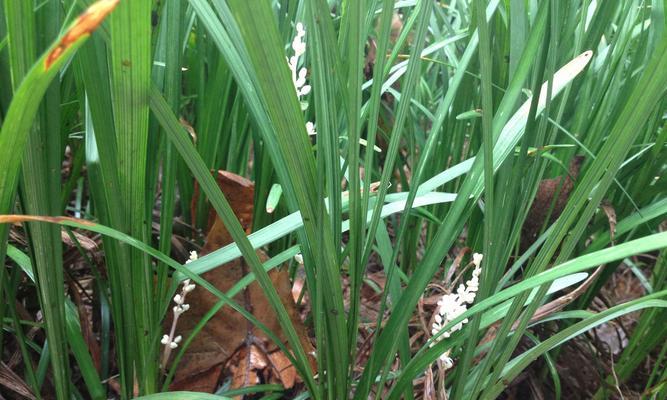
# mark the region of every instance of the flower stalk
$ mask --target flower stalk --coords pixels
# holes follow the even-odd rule
[[[173,299],[175,306],[172,308],[173,316],[172,322],[169,334],[162,335],[161,344],[165,346],[161,365],[163,369],[165,369],[172,350],[176,349],[182,340],[182,335],[175,336],[177,325],[180,315],[189,310],[190,305],[185,302],[188,293],[192,292],[196,286],[188,279],[183,281],[181,292],[175,295]],[[190,256],[186,263],[187,264],[198,259],[198,255],[195,251],[191,251]]]

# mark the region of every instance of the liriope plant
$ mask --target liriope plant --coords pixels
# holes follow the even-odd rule
[[[590,395],[608,397],[608,385],[621,387],[651,354],[658,354],[645,385],[645,397],[664,395],[665,249],[667,237],[659,228],[665,214],[667,48],[664,5],[658,0],[588,1],[360,1],[130,0],[3,2],[0,30],[0,80],[13,90],[0,96],[0,254],[13,268],[0,268],[2,347],[14,339],[26,365],[20,372],[32,395],[48,395],[47,375],[58,398],[222,398],[226,394],[165,393],[176,365],[166,366],[170,353],[184,351],[189,339],[179,338],[176,323],[165,331],[166,314],[186,311],[185,298],[193,283],[218,297],[216,309],[237,311],[258,327],[282,349],[301,377],[300,398],[496,398],[528,367],[551,380],[544,386],[560,398],[564,394],[557,368],[561,350],[573,339],[626,313],[642,313],[615,368]],[[61,229],[68,235],[88,231],[102,235],[105,267],[101,274],[90,261],[95,284],[93,305],[101,358],[95,362],[81,333],[81,316],[66,296]],[[314,371],[267,272],[298,255],[303,262],[317,364]],[[254,232],[247,236],[210,173],[213,168],[235,172],[255,180]],[[196,248],[196,230],[205,228],[210,202],[235,242],[183,265],[172,250],[172,239],[185,234]],[[645,287],[645,296],[595,312],[588,307],[620,265],[628,265]],[[232,297],[255,280],[264,291],[293,351]],[[31,340],[25,334],[14,300],[26,275],[39,294],[46,340]],[[251,272],[225,294],[199,276],[241,256]],[[380,271],[386,279],[377,296],[379,313],[374,321],[363,320],[363,290],[369,273]],[[583,160],[578,176],[560,180],[545,199],[544,178],[567,177],[570,160]],[[534,241],[526,242],[524,223],[534,215],[530,207],[544,207]],[[28,246],[7,239],[11,224],[25,223]],[[652,252],[661,255],[641,268],[631,257]],[[424,312],[422,297],[438,295],[438,308]],[[62,184],[60,166],[66,151],[70,174]],[[576,295],[566,303],[554,303],[568,286]],[[541,329],[546,322],[558,329],[548,336]],[[270,258],[262,263],[256,250],[267,249]],[[202,195],[195,201],[195,180]],[[546,368],[531,363],[542,358]]]

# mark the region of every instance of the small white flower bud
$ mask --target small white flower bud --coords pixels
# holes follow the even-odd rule
[[[171,342],[170,344],[169,342],[169,347],[172,349],[176,349],[178,346],[179,345],[175,342]]]
[[[307,134],[310,136],[316,135],[315,127],[313,123],[309,121],[309,122],[306,123],[306,126]],[[303,262],[299,262],[302,264],[303,264]],[[301,255],[299,254],[298,254],[299,256]]]
[[[472,261],[475,266],[478,267],[480,266],[483,258],[483,255],[478,253],[474,253],[472,257],[473,259],[473,261]]]
[[[305,43],[304,43],[300,41],[301,37],[296,37],[292,44],[292,47],[296,57],[303,55],[305,52],[305,47],[306,49]]]
[[[196,251],[190,251],[189,259],[186,262],[186,264],[190,264],[189,263],[198,259],[198,255]]]
[[[165,335],[167,334],[163,335],[163,338],[162,336],[161,343],[164,345],[166,345],[171,342],[169,340],[169,335]]]
[[[310,93],[310,92],[312,88],[310,85],[303,85],[303,87],[299,90],[300,96],[304,96]]]

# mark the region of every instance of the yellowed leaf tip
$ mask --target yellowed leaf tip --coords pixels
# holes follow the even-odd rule
[[[48,70],[53,63],[75,42],[83,36],[91,34],[102,22],[111,11],[116,7],[120,0],[99,0],[86,9],[77,19],[63,36],[58,44],[48,55],[45,60],[45,70]]]
[[[13,224],[25,222],[45,222],[58,224],[62,222],[70,222],[82,225],[94,226],[97,225],[87,220],[69,217],[55,217],[45,216],[23,215],[0,215],[0,224],[9,223]]]

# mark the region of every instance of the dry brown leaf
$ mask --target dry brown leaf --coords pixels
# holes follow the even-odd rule
[[[170,385],[170,391],[182,391],[205,392],[211,392],[217,387],[223,372],[224,364],[220,363],[221,364],[216,364],[207,369],[200,372],[194,372],[190,375],[174,382]]]
[[[522,227],[521,246],[523,250],[527,249],[537,238],[537,236],[548,215],[555,196],[558,195],[548,220],[550,224],[559,217],[565,207],[574,186],[574,182],[578,177],[582,165],[585,160],[584,156],[575,156],[571,161],[569,167],[568,174],[565,178],[565,182],[561,183],[562,176],[550,179],[545,179],[541,181],[535,198]]]
[[[88,252],[96,252],[100,250],[96,242],[92,239],[82,234],[75,231],[70,231],[78,243],[82,248]],[[76,247],[77,245],[67,232],[65,230],[61,230],[61,238],[64,244],[70,247]]]
[[[0,387],[17,394],[26,399],[34,399],[36,398],[31,389],[20,376],[15,373],[12,369],[3,362],[0,362]],[[4,393],[8,395],[6,392],[0,391],[0,393]]]
[[[232,374],[232,379],[231,388],[241,388],[256,385],[261,383],[260,376],[268,364],[265,354],[256,346],[252,345],[248,348],[242,347],[230,361],[228,368]],[[237,396],[233,399],[242,399],[243,396]]]
[[[220,188],[246,233],[250,233],[252,222],[254,195],[254,183],[244,177],[225,171],[220,170],[216,172],[212,171]],[[209,211],[206,242],[202,251],[203,255],[209,253],[220,247],[230,243],[233,241],[221,220],[217,216],[215,211],[212,206]],[[193,198],[191,204],[191,216],[193,221],[196,220],[196,209],[200,194],[199,186],[195,183]],[[217,227],[213,228],[216,223]]]
[[[272,369],[271,381],[281,382],[287,388],[292,387],[296,379],[296,370],[270,340],[237,312],[225,307],[210,320],[189,347],[181,361],[171,387],[172,390],[193,390],[211,392],[217,388],[223,366],[228,365],[233,375],[233,389],[240,382],[250,382],[249,374],[258,377],[255,371]],[[224,171],[218,171],[216,180],[246,232],[249,233],[252,225],[254,186],[252,182],[240,176]],[[259,285],[255,281],[234,298],[279,337],[283,342],[287,342],[274,311]],[[305,351],[311,355],[314,351],[291,295],[292,288],[286,269],[275,269],[269,272],[269,276],[291,318]],[[178,333],[186,337],[206,312],[217,303],[218,298],[203,288],[198,287],[188,295],[189,311],[181,315],[177,329]],[[250,271],[243,259],[237,259],[218,268],[202,274],[203,278],[225,293]],[[209,216],[209,231],[201,255],[207,254],[232,242],[231,236],[213,210]],[[257,253],[262,262],[269,258],[259,249]],[[244,354],[245,361],[238,359],[239,354]],[[257,351],[261,352],[262,357],[252,354]],[[270,360],[263,364],[259,363],[262,359]],[[236,375],[245,376],[242,381]],[[313,369],[316,363],[311,358]],[[193,204],[198,200],[196,195]]]
[[[279,379],[285,388],[289,389],[293,387],[297,380],[297,372],[295,367],[291,363],[284,353],[280,351],[275,351],[268,354],[268,359],[271,364],[272,368],[277,372]]]

